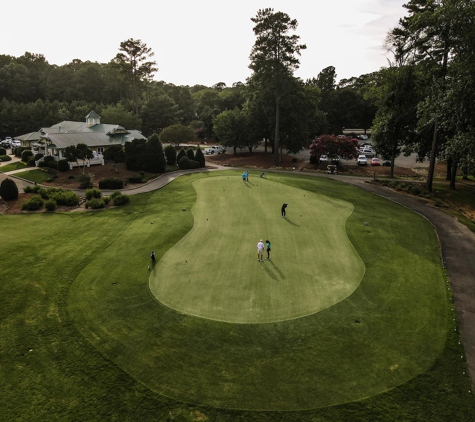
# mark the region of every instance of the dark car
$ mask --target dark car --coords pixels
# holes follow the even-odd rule
[[[383,159],[382,164],[382,166],[391,166],[391,160],[387,159]]]

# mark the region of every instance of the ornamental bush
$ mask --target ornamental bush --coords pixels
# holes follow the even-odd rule
[[[6,155],[0,155],[0,161],[5,162],[7,161],[11,161],[12,158],[10,156]]]
[[[53,160],[49,160],[51,161],[48,161],[48,167],[53,169],[57,169],[58,167],[58,162]]]
[[[31,150],[27,149],[26,149],[21,152],[21,160],[24,162],[28,163],[30,157],[33,157],[33,152]]]
[[[78,178],[79,184],[80,182],[79,187],[81,189],[88,189],[93,187],[93,181],[94,175],[91,173],[81,173],[79,177]]]
[[[177,163],[179,163],[180,159],[185,156],[186,156],[186,153],[184,149],[182,148],[178,153],[176,160],[177,160]]]
[[[101,190],[97,189],[93,188],[95,189],[87,189],[85,192],[85,196],[87,200],[90,200],[94,198],[99,199],[101,198],[102,194]]]
[[[114,191],[110,196],[111,199],[113,199],[118,196],[122,195],[123,194],[119,191]]]
[[[41,186],[39,185],[28,185],[23,188],[24,193],[38,193],[41,188]]]
[[[43,158],[44,154],[40,153],[37,153],[34,157],[36,161],[42,158]]]
[[[189,163],[189,167],[187,168],[191,169],[195,169],[200,167],[200,163],[199,162],[194,160],[190,160]]]
[[[109,178],[103,179],[99,181],[99,188],[102,189],[122,189],[124,184],[123,180],[116,178],[113,177]]]
[[[199,167],[205,167],[205,157],[200,147],[196,151],[194,160],[195,159],[199,164]]]
[[[135,174],[127,178],[130,183],[142,183],[143,181],[143,177],[144,176]]]
[[[0,156],[5,155],[7,155],[6,149],[2,147],[0,147]]]
[[[180,169],[188,169],[190,164],[189,165],[190,161],[189,159],[186,155],[182,157],[181,157],[178,162],[178,165]]]
[[[43,168],[44,168],[48,167],[48,163],[47,162],[43,160],[44,161],[40,161],[38,167]]]
[[[30,167],[35,167],[36,165],[35,159],[32,155],[31,158],[30,156],[27,162],[27,165]]]
[[[130,198],[126,195],[123,195],[121,192],[120,195],[116,195],[113,199],[113,205],[116,206],[124,205],[130,202]]]
[[[165,147],[164,151],[166,158],[167,164],[171,166],[172,166],[176,165],[177,159],[177,155],[175,147],[171,145],[169,145]]]
[[[29,199],[29,200],[22,203],[21,208],[22,210],[33,211],[37,210],[41,208],[43,204],[43,199],[39,196],[34,196]]]
[[[57,207],[57,204],[55,200],[54,199],[50,199],[46,201],[45,200],[44,205],[47,211],[55,211]]]
[[[68,160],[64,159],[62,159],[57,162],[57,168],[58,170],[63,172],[71,170],[70,169]]]
[[[186,154],[190,161],[193,160],[194,160],[195,156],[193,150],[190,148],[189,148],[186,150]]]
[[[18,188],[16,184],[12,179],[8,178],[6,178],[1,182],[0,187],[0,195],[3,199],[7,201],[10,200],[14,200],[18,198],[18,194],[19,194]]]
[[[52,156],[45,156],[43,161],[47,163],[51,161],[54,161],[54,157]]]
[[[85,207],[86,209],[90,208],[93,209],[97,209],[104,208],[105,204],[104,203],[101,199],[95,198],[93,198],[91,199],[85,203]]]

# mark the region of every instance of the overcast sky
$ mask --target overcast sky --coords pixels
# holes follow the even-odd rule
[[[406,12],[402,7],[406,0],[329,0],[322,2],[315,0],[270,0],[266,2],[246,0],[232,2],[207,0],[198,1],[184,0],[114,0],[98,0],[86,2],[71,2],[62,0],[7,1],[1,5],[0,38],[0,53],[18,57],[26,52],[42,54],[50,64],[63,65],[74,60],[108,62],[117,54],[121,42],[130,38],[143,40],[152,50],[159,69],[154,78],[178,85],[191,85],[199,84],[210,86],[222,81],[228,86],[239,81],[244,82],[249,75],[249,55],[255,40],[252,19],[260,8],[269,8],[286,13],[299,24],[296,33],[307,46],[300,58],[300,68],[295,74],[303,79],[314,77],[325,67],[335,66],[338,80],[372,72],[388,65],[383,45],[387,33]]]

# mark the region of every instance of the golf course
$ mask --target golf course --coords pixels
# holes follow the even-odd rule
[[[271,172],[262,178],[252,170],[248,182],[243,182],[239,171],[228,170],[184,175],[157,191],[131,196],[130,205],[97,212],[54,213],[7,215],[0,218],[2,268],[0,286],[0,420],[30,421],[109,420],[146,421],[428,421],[472,421],[475,409],[447,277],[441,263],[438,240],[432,225],[416,213],[375,195],[334,180]],[[261,238],[273,244],[269,260],[257,261],[257,244]],[[283,203],[289,203],[285,220],[279,212]],[[156,263],[150,261],[150,251],[155,250]]]

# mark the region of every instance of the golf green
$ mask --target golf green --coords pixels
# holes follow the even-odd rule
[[[249,323],[275,322],[309,315],[334,305],[352,294],[359,284],[364,274],[364,264],[349,240],[345,229],[346,221],[353,211],[353,205],[346,201],[294,188],[263,178],[255,178],[244,184],[239,177],[223,176],[196,180],[193,184],[198,196],[192,209],[194,224],[192,230],[162,257],[150,276],[150,286],[153,294],[164,304],[183,313],[226,322]],[[257,261],[257,244],[260,239],[272,241],[271,260]],[[283,202],[289,203],[287,217],[283,219],[280,212]]]

